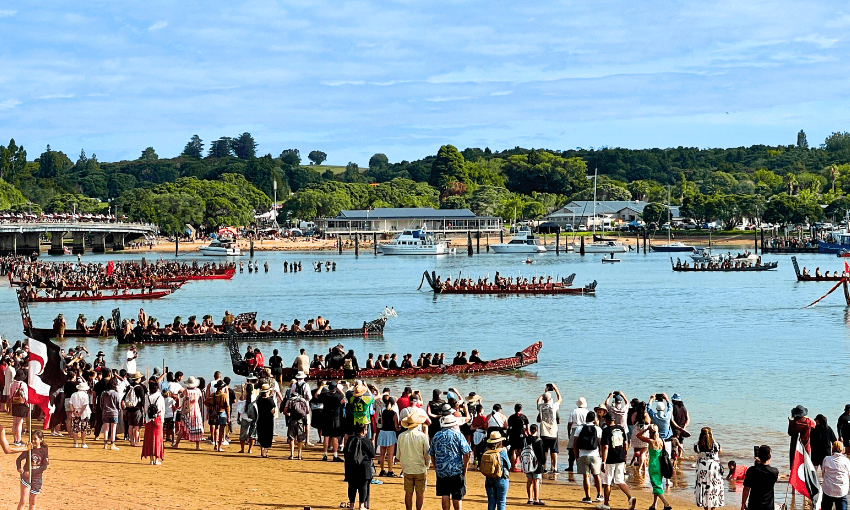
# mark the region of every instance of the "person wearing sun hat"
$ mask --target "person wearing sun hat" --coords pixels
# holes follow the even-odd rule
[[[460,510],[463,498],[466,493],[466,474],[468,464],[472,451],[469,445],[458,429],[458,418],[451,414],[440,418],[441,430],[435,434],[429,449],[432,464],[434,464],[436,473],[436,494],[442,498],[442,507],[446,508],[453,503],[456,510]]]
[[[501,468],[501,476],[495,477],[485,477],[485,490],[488,500],[488,509],[504,510],[506,505],[506,499],[509,487],[510,460],[507,453],[507,449],[502,447],[506,438],[498,431],[493,430],[487,440],[488,446],[479,465],[486,465],[487,459],[497,455]]]
[[[86,436],[90,427],[90,423],[91,411],[89,405],[89,396],[90,386],[84,381],[76,385],[76,392],[70,396],[70,401],[72,420],[72,425],[71,432],[74,442],[74,448],[89,448],[86,444]]]
[[[422,429],[422,425],[426,422],[427,416],[422,413],[410,413],[401,420],[400,425],[406,430],[399,435],[397,442],[397,455],[401,464],[403,473],[405,497],[405,510],[412,510],[414,491],[416,495],[416,510],[421,510],[424,502],[424,494],[426,487],[426,476],[430,458],[428,452],[430,446],[428,436]]]
[[[375,397],[369,392],[367,387],[361,380],[357,384],[354,388],[348,402],[350,407],[346,407],[346,412],[350,409],[352,410],[353,424],[355,427],[359,425],[367,426],[366,438],[371,439],[372,435],[371,427],[369,427],[372,407],[375,401]]]
[[[183,403],[181,409],[182,418],[181,429],[181,433],[176,435],[176,441],[171,445],[174,448],[178,447],[180,442],[184,438],[191,442],[196,442],[196,450],[200,450],[200,443],[203,439],[204,435],[204,423],[200,406],[203,401],[202,391],[197,387],[200,385],[199,379],[194,376],[189,376],[186,381],[186,389],[183,394]]]
[[[810,436],[811,430],[816,426],[815,421],[808,417],[808,409],[801,405],[797,405],[791,411],[791,417],[789,418],[788,433],[791,438],[790,447],[790,457],[792,466],[795,455],[797,443],[798,439],[805,448],[807,452],[811,453],[810,440]]]

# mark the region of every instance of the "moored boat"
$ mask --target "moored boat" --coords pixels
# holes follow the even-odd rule
[[[241,251],[235,243],[231,241],[214,239],[206,246],[199,247],[198,250],[202,255],[207,256],[230,257],[242,256]]]
[[[818,241],[818,249],[819,253],[837,254],[845,250],[850,249],[850,233],[843,231],[845,232],[832,233],[826,238],[828,240]]]
[[[446,242],[437,239],[423,227],[419,229],[405,229],[388,243],[379,246],[379,250],[385,255],[440,255],[450,253]]]
[[[517,232],[511,240],[507,243],[500,243],[489,245],[493,252],[498,254],[507,253],[542,253],[548,251],[545,247],[538,243],[539,238],[533,234],[530,227],[526,226],[520,226]]]
[[[426,368],[386,369],[388,370],[372,369],[361,370],[355,373],[347,373],[343,370],[318,369],[311,369],[307,375],[307,379],[332,380],[338,380],[348,378],[376,379],[398,377],[411,377],[428,375],[472,374],[487,372],[516,370],[537,362],[542,343],[538,341],[510,357],[496,359],[480,363],[461,365],[451,365],[431,366]],[[238,343],[235,339],[229,342],[229,347],[234,374],[247,375],[251,373],[252,369],[242,358],[242,353]],[[289,380],[295,377],[297,371],[292,368],[284,368],[282,376],[284,380]]]
[[[650,245],[649,247],[651,251],[658,252],[695,252],[695,247],[691,245],[687,245],[681,242],[671,242],[671,243],[660,245]]]

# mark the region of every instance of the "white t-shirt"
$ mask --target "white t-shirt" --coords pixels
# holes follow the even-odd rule
[[[136,359],[129,360],[131,358],[135,358],[136,354],[131,350],[127,350],[125,356],[125,363],[124,368],[129,376],[135,373],[137,369]]]
[[[582,429],[587,426],[593,426],[596,430],[597,436],[601,443],[602,429],[595,425],[589,425],[585,424],[574,428],[573,431],[572,438],[573,442],[577,440]],[[600,457],[599,448],[591,450],[585,450],[579,449],[579,457]]]
[[[168,391],[171,391],[172,397],[176,399],[184,390],[182,385],[178,382],[169,382],[168,385]]]
[[[171,397],[166,397],[164,401],[165,403],[165,409],[164,418],[168,419],[172,419],[174,416],[174,412],[173,407],[175,400]]]
[[[16,372],[14,366],[8,365],[5,370],[5,382],[3,392],[3,394],[8,396],[10,393],[10,388],[12,383],[13,383]]]
[[[585,424],[588,411],[586,407],[577,407],[571,412],[569,420],[569,424],[571,425],[571,432],[568,442],[568,448],[572,448],[573,444],[573,434],[578,426]]]
[[[540,436],[543,437],[558,438],[558,427],[556,415],[559,409],[559,404],[556,400],[551,402],[541,402],[538,406],[538,410],[541,419],[540,424]]]

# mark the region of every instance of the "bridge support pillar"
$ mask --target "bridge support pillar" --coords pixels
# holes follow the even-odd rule
[[[106,233],[93,233],[92,253],[105,253],[106,249]]]
[[[73,237],[72,254],[85,254],[85,232],[73,232]]]
[[[35,254],[36,256],[40,255],[40,234],[36,232],[31,232],[29,233],[25,233],[17,234],[16,243],[16,250],[18,254],[25,255],[31,255]]]
[[[47,253],[50,255],[63,255],[64,253],[63,241],[64,231],[50,231],[51,239],[51,246]]]
[[[125,233],[121,232],[115,232],[111,235],[113,235],[113,251],[123,251],[125,247]]]

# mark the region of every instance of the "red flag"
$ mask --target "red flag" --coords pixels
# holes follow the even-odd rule
[[[850,277],[850,264],[846,259],[844,262],[845,269],[844,270],[844,276],[846,277]]]
[[[821,487],[813,464],[809,454],[803,446],[801,441],[798,439],[792,463],[791,472],[789,483],[797,492],[806,497],[812,501],[813,510],[819,510],[822,497]]]
[[[110,260],[107,265],[107,274],[108,276],[112,275],[112,274],[114,270],[114,262]]]
[[[50,395],[65,383],[64,362],[59,351],[59,347],[48,340],[43,342],[30,338],[28,342],[29,349],[28,402],[37,405],[44,411],[45,415],[51,415],[54,408],[50,402]]]

